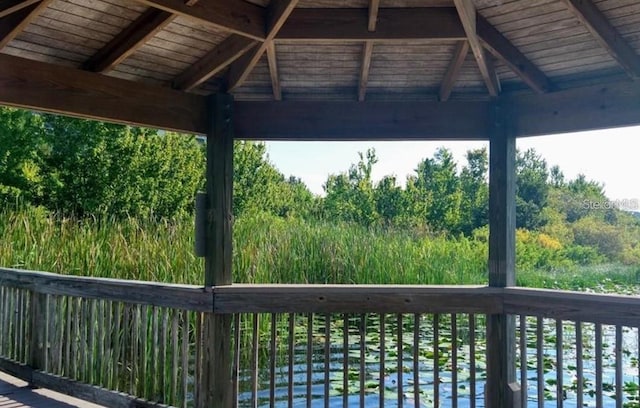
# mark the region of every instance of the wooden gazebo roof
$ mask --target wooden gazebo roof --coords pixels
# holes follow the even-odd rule
[[[440,138],[485,139],[496,108],[509,113],[519,136],[638,124],[640,119],[640,29],[640,1],[634,0],[138,0],[0,0],[0,103],[76,115],[206,134],[208,125],[206,95],[227,91],[234,95],[237,137],[265,139],[379,139]]]

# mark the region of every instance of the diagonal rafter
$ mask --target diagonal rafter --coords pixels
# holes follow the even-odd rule
[[[256,45],[257,42],[248,38],[235,34],[231,34],[211,51],[173,80],[173,88],[189,91],[193,89],[227,67]]]
[[[361,102],[365,100],[366,92],[367,88],[371,62],[373,51],[373,47],[374,43],[371,41],[366,41],[363,48],[362,61],[360,76],[358,92],[358,100]]]
[[[460,41],[457,45],[452,60],[446,73],[440,88],[439,95],[440,101],[444,102],[448,100],[455,84],[459,76],[459,74],[467,56],[469,51],[469,43],[466,41]]]
[[[509,68],[513,71],[530,87],[538,93],[544,93],[552,90],[552,85],[550,81],[542,71],[534,64],[516,47],[482,16],[477,15],[477,35],[486,49],[497,58],[501,59]]]
[[[41,0],[0,0],[0,18],[5,17],[22,9],[37,3]]]
[[[640,57],[624,38],[620,34],[591,0],[564,0],[567,6],[584,25],[598,41],[621,66],[632,79],[640,79]]]
[[[231,65],[227,79],[228,90],[232,90],[238,87],[245,81],[249,74],[255,67],[264,54],[270,42],[272,42],[297,4],[299,0],[273,0],[266,11],[266,25],[267,29],[265,41],[257,46],[255,49],[250,51]]]
[[[226,31],[247,37],[256,40],[264,41],[265,35],[265,29],[264,8],[245,1],[231,0],[201,1],[191,6],[189,1],[186,2],[178,0],[135,0],[136,2],[183,17],[199,21],[213,28]]]
[[[176,16],[168,12],[152,8],[149,8],[111,41],[84,63],[83,68],[90,71],[99,72],[108,72],[138,49],[157,33],[174,20]]]
[[[377,22],[380,3],[380,0],[370,0],[369,8],[368,21],[368,30],[371,32],[375,31],[376,29]]]
[[[278,101],[282,100],[282,94],[279,76],[278,70],[277,59],[276,51],[274,42],[270,42],[267,46],[266,50],[270,74],[272,85],[272,90],[275,100]]]
[[[13,13],[8,15],[0,20],[0,49],[4,48],[4,47],[21,33],[49,4],[53,0],[43,0],[39,2],[32,4]]]
[[[454,0],[455,5],[459,15],[460,20],[465,31],[471,48],[482,76],[484,80],[490,95],[495,96],[499,95],[500,91],[500,84],[492,61],[483,48],[477,34],[477,12],[474,5],[471,0]]]

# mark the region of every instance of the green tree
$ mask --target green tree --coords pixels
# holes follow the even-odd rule
[[[376,201],[373,184],[371,177],[373,166],[378,161],[374,149],[368,149],[366,153],[359,152],[359,162],[350,166],[349,172],[329,176],[324,186],[326,195],[323,201],[323,213],[327,218],[359,223],[366,226],[374,224],[378,220],[379,216],[376,210]]]
[[[486,147],[481,149],[471,150],[466,153],[467,164],[462,170],[460,176],[460,184],[462,193],[461,206],[461,231],[466,235],[471,235],[472,231],[478,228],[488,224],[488,213],[489,191],[487,182],[488,172],[488,155]]]
[[[44,173],[42,167],[42,142],[44,131],[43,123],[40,116],[23,110],[0,107],[0,203],[16,203],[16,201],[33,202],[41,200],[43,192],[43,181]]]
[[[547,203],[549,188],[548,180],[549,174],[546,161],[532,149],[528,149],[523,153],[518,151],[516,162],[516,223],[518,227],[533,230],[542,226],[547,222],[544,218],[543,209]]]
[[[459,178],[457,174],[456,164],[450,151],[444,148],[439,148],[435,153],[433,158],[428,158],[419,163],[416,170],[417,176],[408,178],[407,187],[408,195],[412,201],[414,215],[424,220],[435,230],[448,231],[455,233],[460,232],[461,220],[460,208],[462,199],[462,195]]]

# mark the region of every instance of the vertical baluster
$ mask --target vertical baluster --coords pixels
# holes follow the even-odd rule
[[[564,375],[563,368],[563,325],[562,320],[558,319],[556,322],[556,390],[557,400],[556,404],[558,408],[562,408],[564,403],[563,376]]]
[[[12,289],[10,310],[12,311],[11,316],[12,316],[10,326],[10,334],[12,341],[12,345],[9,357],[14,360],[18,359],[17,358],[17,351],[19,340],[17,333],[17,324],[20,318],[20,312],[18,308],[17,298],[19,291],[18,289]],[[32,337],[36,335],[36,333],[32,333]]]
[[[527,330],[526,315],[519,315],[519,329],[520,335],[519,341],[520,349],[520,374],[521,396],[521,407],[526,407],[528,398],[527,371]]]
[[[160,351],[161,359],[160,363],[161,367],[160,371],[161,375],[160,380],[159,401],[167,405],[171,403],[170,381],[167,381],[167,375],[170,371],[168,361],[167,348],[169,340],[169,317],[170,309],[164,307],[162,315],[161,342],[161,347]]]
[[[171,353],[172,357],[171,372],[170,396],[169,400],[171,405],[178,407],[179,406],[178,391],[179,363],[180,354],[179,341],[179,322],[180,310],[173,310],[171,318]]]
[[[640,404],[640,327],[637,327],[637,341],[638,351],[636,356],[637,358],[638,380],[638,401]]]
[[[81,306],[81,302],[79,298],[72,298],[71,301],[73,309],[73,316],[72,320],[73,324],[72,337],[71,341],[72,347],[71,370],[72,373],[71,378],[78,380],[79,378],[78,368],[81,357],[79,354],[80,335],[80,326]]]
[[[89,320],[85,322],[88,328],[89,333],[88,334],[89,338],[88,342],[89,346],[88,357],[88,367],[86,367],[88,376],[88,381],[92,384],[96,384],[97,380],[96,369],[97,361],[97,345],[98,341],[97,334],[98,336],[97,321],[97,303],[100,301],[92,299],[88,301],[89,305]]]
[[[577,387],[576,391],[577,395],[576,397],[577,401],[576,405],[580,407],[584,406],[583,397],[584,399],[584,391],[583,387],[584,383],[583,348],[583,344],[582,326],[581,322],[575,322],[576,342],[576,365]]]
[[[189,312],[185,310],[182,314],[182,372],[182,399],[183,408],[187,408],[188,404],[187,397],[189,393],[189,377],[193,371],[193,377],[197,378],[198,362],[199,360],[196,358],[193,364],[193,369],[189,368],[191,344],[191,328]],[[235,334],[236,340],[236,346],[235,358],[239,359],[240,351],[240,343],[238,339],[240,331],[240,314],[235,314],[234,318],[236,330]],[[197,343],[199,339],[197,331],[198,322],[200,319],[200,313],[193,313],[196,323],[196,328],[194,338],[194,348],[197,354],[198,347]],[[234,399],[238,394],[238,364],[234,366],[235,372],[233,377],[234,385]],[[195,391],[197,388],[194,381],[193,386],[194,392],[193,399],[195,402]]]
[[[623,339],[622,332],[622,325],[615,325],[615,370],[616,392],[616,408],[623,408],[623,390],[624,386],[623,377],[623,354],[622,343]]]
[[[252,350],[251,383],[251,388],[252,408],[258,408],[258,379],[259,357],[258,355],[259,351],[259,341],[258,337],[259,323],[259,314],[255,313],[254,312],[252,322],[253,320],[252,329]]]
[[[150,354],[149,365],[149,394],[148,398],[154,401],[159,400],[158,392],[158,388],[160,373],[159,349],[160,337],[159,333],[160,329],[160,311],[158,307],[152,305],[151,322],[151,340],[149,354]]]
[[[536,326],[536,359],[537,381],[537,402],[538,408],[544,408],[544,370],[543,349],[544,345],[543,318],[541,317],[537,317]]]
[[[470,408],[475,408],[476,406],[477,393],[476,392],[476,343],[476,318],[474,314],[469,314],[469,327],[470,369]]]
[[[439,332],[440,318],[439,314],[433,314],[433,328],[434,332],[433,337],[433,349],[434,369],[433,378],[434,406],[439,408],[440,404],[440,369],[439,362],[440,358],[439,347]]]
[[[234,333],[233,368],[232,379],[233,385],[232,406],[235,408],[239,406],[239,400],[238,402],[239,392],[239,383],[240,361],[241,344],[240,340],[241,336],[241,325],[240,314],[236,313],[234,316],[234,327],[235,329]]]
[[[380,314],[380,338],[379,351],[380,355],[379,360],[380,360],[379,369],[379,395],[380,401],[379,408],[384,408],[385,404],[385,385],[386,371],[385,367],[386,347],[386,314]]]
[[[403,386],[403,359],[404,361],[403,352],[403,314],[397,314],[397,374],[398,396],[398,408],[403,408],[404,399]]]
[[[275,313],[271,313],[270,343],[270,366],[269,370],[270,374],[269,389],[269,403],[270,408],[275,408],[275,399],[276,377],[275,371],[276,369],[276,351],[277,329],[277,316]]]
[[[80,345],[81,349],[80,356],[80,370],[79,379],[84,382],[88,382],[90,378],[88,369],[90,362],[89,353],[90,347],[91,329],[90,318],[91,300],[87,299],[81,298],[81,302],[82,306],[81,310],[82,316],[80,323],[81,342]]]
[[[96,308],[96,312],[97,322],[95,331],[96,340],[95,365],[94,363],[95,375],[95,384],[103,386],[104,378],[103,374],[104,370],[104,367],[108,365],[109,359],[105,354],[105,338],[107,334],[107,327],[105,323],[105,315],[104,310],[106,301],[102,300],[98,300],[95,302]]]
[[[293,397],[294,375],[294,368],[295,358],[294,351],[295,343],[294,332],[295,316],[294,312],[289,314],[288,341],[288,355],[289,359],[288,376],[288,407],[293,408]]]
[[[312,393],[313,355],[313,314],[307,314],[307,342],[306,365],[306,404],[307,408],[311,408],[312,400]]]
[[[452,408],[458,408],[458,361],[457,363],[458,355],[458,337],[457,318],[457,314],[451,314],[451,359],[452,369],[451,367],[452,394],[451,398],[452,402]]]
[[[343,408],[348,408],[349,386],[349,315],[344,313],[343,326]]]
[[[112,302],[112,308],[115,320],[114,351],[113,380],[113,389],[116,391],[122,390],[122,386],[120,376],[120,365],[125,366],[125,360],[127,359],[122,358],[122,350],[126,348],[126,339],[125,332],[127,325],[123,323],[123,319],[126,319],[124,307],[122,303],[118,302]]]
[[[603,384],[603,380],[602,347],[602,324],[595,324],[595,348],[596,370],[596,408],[603,408],[603,392],[602,388]]]
[[[73,298],[69,297],[65,297],[65,302],[66,306],[65,311],[65,333],[63,341],[64,343],[64,356],[63,360],[64,364],[63,369],[63,375],[69,378],[73,378],[70,372],[71,349],[71,345],[73,341],[72,337],[72,320],[73,302]]]
[[[360,391],[359,395],[360,407],[364,408],[365,404],[365,388],[366,366],[365,362],[366,342],[366,315],[361,313],[360,320],[360,362],[359,373]]]
[[[131,346],[130,363],[131,367],[129,385],[129,394],[136,395],[137,385],[137,380],[139,373],[138,365],[139,345],[140,321],[139,314],[141,305],[130,306],[129,304],[128,307],[131,311],[132,315],[132,322],[130,330],[131,332]]]
[[[145,304],[141,309],[141,321],[140,330],[142,330],[141,336],[140,355],[139,374],[138,378],[139,384],[139,390],[137,395],[143,398],[148,398],[147,385],[147,369],[148,331],[149,309]]]
[[[0,356],[5,356],[5,332],[6,334],[5,327],[5,320],[8,310],[5,306],[4,301],[5,303],[5,292],[6,288],[0,285]]]
[[[117,364],[117,358],[114,351],[114,345],[117,341],[117,330],[114,336],[115,322],[119,317],[112,313],[113,311],[113,302],[109,301],[104,301],[103,314],[105,317],[105,327],[104,325],[105,334],[103,342],[103,349],[107,351],[108,359],[104,365],[103,374],[103,380],[102,385],[110,389],[114,389],[113,382],[113,373]]]
[[[326,315],[325,313],[324,354],[324,408],[330,408],[330,374],[331,352],[331,316],[328,312]]]
[[[414,316],[413,357],[413,373],[414,391],[413,389],[414,397],[414,404],[415,408],[420,408],[420,368],[419,363],[420,353],[419,355],[420,347],[420,322],[421,316],[417,312]]]

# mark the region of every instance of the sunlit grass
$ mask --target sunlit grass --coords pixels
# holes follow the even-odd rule
[[[234,224],[234,281],[246,283],[441,284],[487,284],[487,239],[469,238],[453,238],[397,229],[373,229],[337,223],[280,218],[262,214],[239,217]],[[36,208],[26,208],[19,211],[4,210],[0,215],[0,266],[78,275],[181,283],[202,284],[204,271],[203,260],[194,256],[193,219],[189,218],[169,221],[98,219],[75,220],[56,217]],[[563,268],[552,266],[535,270],[518,264],[517,283],[522,286],[575,289],[582,290],[607,286],[638,283],[640,268],[618,265],[577,266],[563,262]]]

